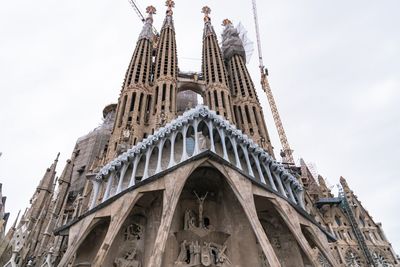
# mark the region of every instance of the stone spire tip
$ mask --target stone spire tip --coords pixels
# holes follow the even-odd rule
[[[211,8],[207,6],[205,6],[202,8],[202,12],[204,15],[204,20],[205,22],[209,22],[211,20],[210,16],[209,16],[211,12]]]
[[[173,9],[175,6],[175,2],[172,0],[167,0],[165,4],[167,7],[166,15],[171,16],[173,15],[172,7]]]
[[[148,15],[149,13],[148,18],[152,18],[152,15],[155,14],[156,14],[156,8],[153,6],[151,5],[146,8],[146,12]]]

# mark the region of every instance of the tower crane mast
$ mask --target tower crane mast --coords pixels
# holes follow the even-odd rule
[[[292,155],[293,150],[291,149],[280,117],[275,100],[272,93],[267,77],[268,76],[268,72],[263,63],[261,43],[257,11],[257,7],[256,0],[252,0],[252,5],[256,32],[259,61],[259,65],[261,76],[261,82],[262,88],[266,94],[271,110],[272,114],[278,133],[279,137],[282,147],[281,155],[284,162],[290,164],[294,164],[293,153]]]

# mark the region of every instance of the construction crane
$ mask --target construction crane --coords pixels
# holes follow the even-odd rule
[[[259,59],[259,67],[261,75],[261,82],[262,88],[266,94],[271,110],[273,117],[278,133],[282,147],[281,154],[284,163],[290,164],[294,164],[293,151],[290,147],[279,113],[267,78],[268,74],[268,70],[264,67],[263,61],[261,43],[258,20],[256,0],[252,0],[253,12],[257,38],[257,43]]]
[[[135,12],[141,20],[144,24],[146,20],[138,5],[135,0],[128,0],[130,4],[131,5]],[[153,28],[153,32],[158,38],[159,34],[155,27],[153,25],[152,30]]]

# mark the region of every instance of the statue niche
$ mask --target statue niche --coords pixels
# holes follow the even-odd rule
[[[208,218],[204,216],[204,207],[205,201],[208,195],[208,192],[201,196],[200,196],[194,191],[198,206],[198,213],[190,209],[187,209],[184,214],[183,230],[175,233],[175,236],[180,246],[179,254],[174,264],[175,267],[187,267],[214,266],[227,267],[232,265],[226,253],[227,247],[226,243],[230,235],[223,232],[215,231]]]

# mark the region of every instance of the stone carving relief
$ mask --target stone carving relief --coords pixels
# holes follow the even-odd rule
[[[114,263],[114,267],[142,267],[142,258],[144,246],[144,226],[138,223],[134,222],[126,227],[123,233],[123,240],[122,249],[119,254],[120,256],[115,258]]]
[[[175,262],[175,267],[204,266],[219,266],[224,267],[231,266],[231,262],[225,253],[227,248],[226,244],[221,245],[213,242],[209,242],[203,241],[202,245],[198,240],[189,242],[187,240],[183,240],[180,245],[180,251],[177,259]]]
[[[317,259],[320,266],[321,267],[332,267],[332,266],[324,255],[319,251],[317,255]]]
[[[372,251],[371,253],[376,267],[393,267],[393,265],[380,253],[376,251]]]
[[[174,263],[174,267],[187,267],[194,266],[198,267],[205,266],[210,266],[227,267],[232,265],[227,254],[227,241],[229,237],[229,234],[223,232],[215,231],[213,226],[209,222],[208,218],[204,216],[204,207],[208,192],[203,195],[199,195],[197,192],[193,192],[196,198],[198,207],[197,213],[191,209],[187,209],[184,213],[183,229],[175,234],[177,240],[179,244],[179,253]]]
[[[356,254],[356,253],[349,249],[346,253],[345,255],[345,259],[346,267],[359,267],[363,266],[362,263],[360,256]]]

